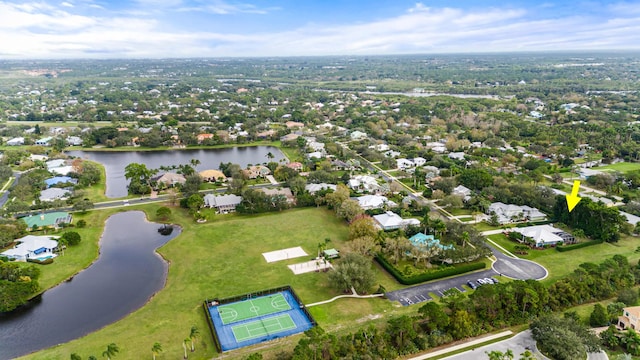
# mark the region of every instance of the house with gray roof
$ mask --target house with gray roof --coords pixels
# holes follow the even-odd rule
[[[511,204],[505,204],[501,202],[496,202],[491,204],[487,212],[491,215],[495,213],[498,219],[499,224],[504,224],[522,221],[538,221],[546,219],[546,215],[538,210],[537,208],[533,208],[526,205],[522,206]]]
[[[40,194],[39,200],[43,202],[50,202],[56,200],[64,200],[68,198],[70,191],[66,189],[52,187],[41,191],[41,196]]]
[[[204,196],[204,205],[210,208],[215,208],[219,213],[230,212],[234,212],[236,208],[242,201],[242,197],[232,194],[220,195],[208,194]]]
[[[378,215],[374,215],[373,218],[381,229],[385,231],[393,230],[407,227],[412,225],[416,226],[420,225],[420,221],[417,219],[404,219],[396,213],[389,211]]]
[[[317,184],[308,184],[305,186],[305,190],[307,190],[310,194],[314,194],[319,191],[331,189],[331,190],[335,191],[337,187],[338,186],[334,184],[321,183]]]
[[[27,235],[25,237],[15,240],[18,244],[13,248],[5,251],[0,254],[16,261],[26,261],[29,259],[35,259],[42,260],[58,256],[54,252],[58,245],[58,240],[59,236],[41,236]]]

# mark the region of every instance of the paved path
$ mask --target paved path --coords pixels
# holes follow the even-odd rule
[[[359,295],[358,295],[356,291],[352,287],[352,294],[346,295],[340,295],[335,297],[328,300],[318,302],[310,304],[305,305],[306,308],[310,307],[324,304],[329,303],[341,298],[370,298],[381,297],[385,295],[383,294]]]

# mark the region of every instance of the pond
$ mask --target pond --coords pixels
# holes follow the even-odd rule
[[[278,162],[286,157],[278,148],[269,146],[253,146],[251,147],[240,147],[217,149],[147,151],[108,152],[104,151],[71,151],[65,152],[69,155],[98,162],[104,165],[106,172],[106,196],[110,198],[126,197],[128,181],[124,177],[124,168],[131,163],[139,163],[144,164],[151,169],[157,169],[161,166],[188,164],[193,158],[201,161],[195,170],[200,171],[212,169],[218,169],[221,163],[232,163],[237,164],[244,168],[249,164],[261,164],[271,161]],[[274,156],[271,160],[268,156],[269,152]]]
[[[97,330],[118,320],[141,307],[158,291],[164,287],[169,265],[154,251],[180,234],[181,230],[177,227],[170,235],[164,236],[157,231],[161,224],[147,222],[144,212],[130,211],[112,215],[106,222],[104,232],[100,242],[100,256],[95,262],[70,280],[47,291],[40,297],[27,306],[11,313],[0,316],[0,360],[10,359],[75,339]]]

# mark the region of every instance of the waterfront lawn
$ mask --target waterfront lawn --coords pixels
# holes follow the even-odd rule
[[[328,299],[340,294],[329,286],[325,272],[294,275],[285,265],[307,261],[316,255],[317,247],[326,237],[331,239],[330,247],[343,249],[348,230],[346,223],[336,218],[333,213],[323,208],[306,208],[253,216],[229,215],[214,215],[208,223],[198,224],[183,210],[174,207],[171,221],[184,225],[182,234],[158,250],[170,263],[166,286],[143,307],[121,320],[81,339],[30,355],[29,359],[67,359],[73,351],[85,358],[90,355],[99,356],[109,343],[115,343],[121,348],[118,357],[125,359],[150,357],[150,349],[154,342],[161,342],[163,350],[161,356],[168,359],[182,357],[182,343],[194,324],[201,333],[196,342],[196,352],[190,354],[190,359],[208,359],[216,354],[202,304],[203,300],[242,294],[290,284],[305,304]],[[354,300],[325,305],[311,311],[319,317],[320,326],[328,330],[351,329],[372,313],[382,313],[386,316],[409,311],[395,303],[380,299]],[[300,245],[310,255],[268,264],[264,259],[262,253]],[[283,343],[290,351],[303,334],[279,340],[274,349],[281,348]],[[134,209],[144,209],[154,221],[156,209],[163,204],[148,204]],[[392,283],[375,267],[378,279],[386,286]],[[248,352],[250,348],[230,354],[235,357]]]
[[[90,162],[99,167],[101,173],[99,182],[89,187],[83,188],[78,190],[84,192],[84,198],[87,198],[94,203],[112,200],[106,197],[106,171],[103,165],[99,163],[87,160],[83,160],[89,162]]]
[[[84,228],[71,227],[52,232],[50,230],[45,234],[48,235],[61,235],[65,232],[70,231],[78,232],[81,237],[81,243],[75,246],[68,246],[66,250],[55,258],[53,263],[49,265],[36,265],[42,267],[41,276],[39,280],[40,288],[44,290],[48,289],[66,280],[74,275],[81,269],[88,267],[94,260],[97,256],[99,251],[98,240],[103,232],[105,220],[116,211],[94,211],[83,214],[77,213],[73,213],[73,223],[76,224],[80,219],[84,219],[88,225]],[[41,230],[30,234],[35,235],[45,235]]]

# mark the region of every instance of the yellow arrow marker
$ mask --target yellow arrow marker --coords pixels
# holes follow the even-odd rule
[[[579,203],[581,199],[582,198],[578,197],[578,193],[580,185],[580,181],[576,180],[575,179],[572,189],[571,194],[566,194],[566,199],[568,207],[568,211],[571,212],[578,203]]]

